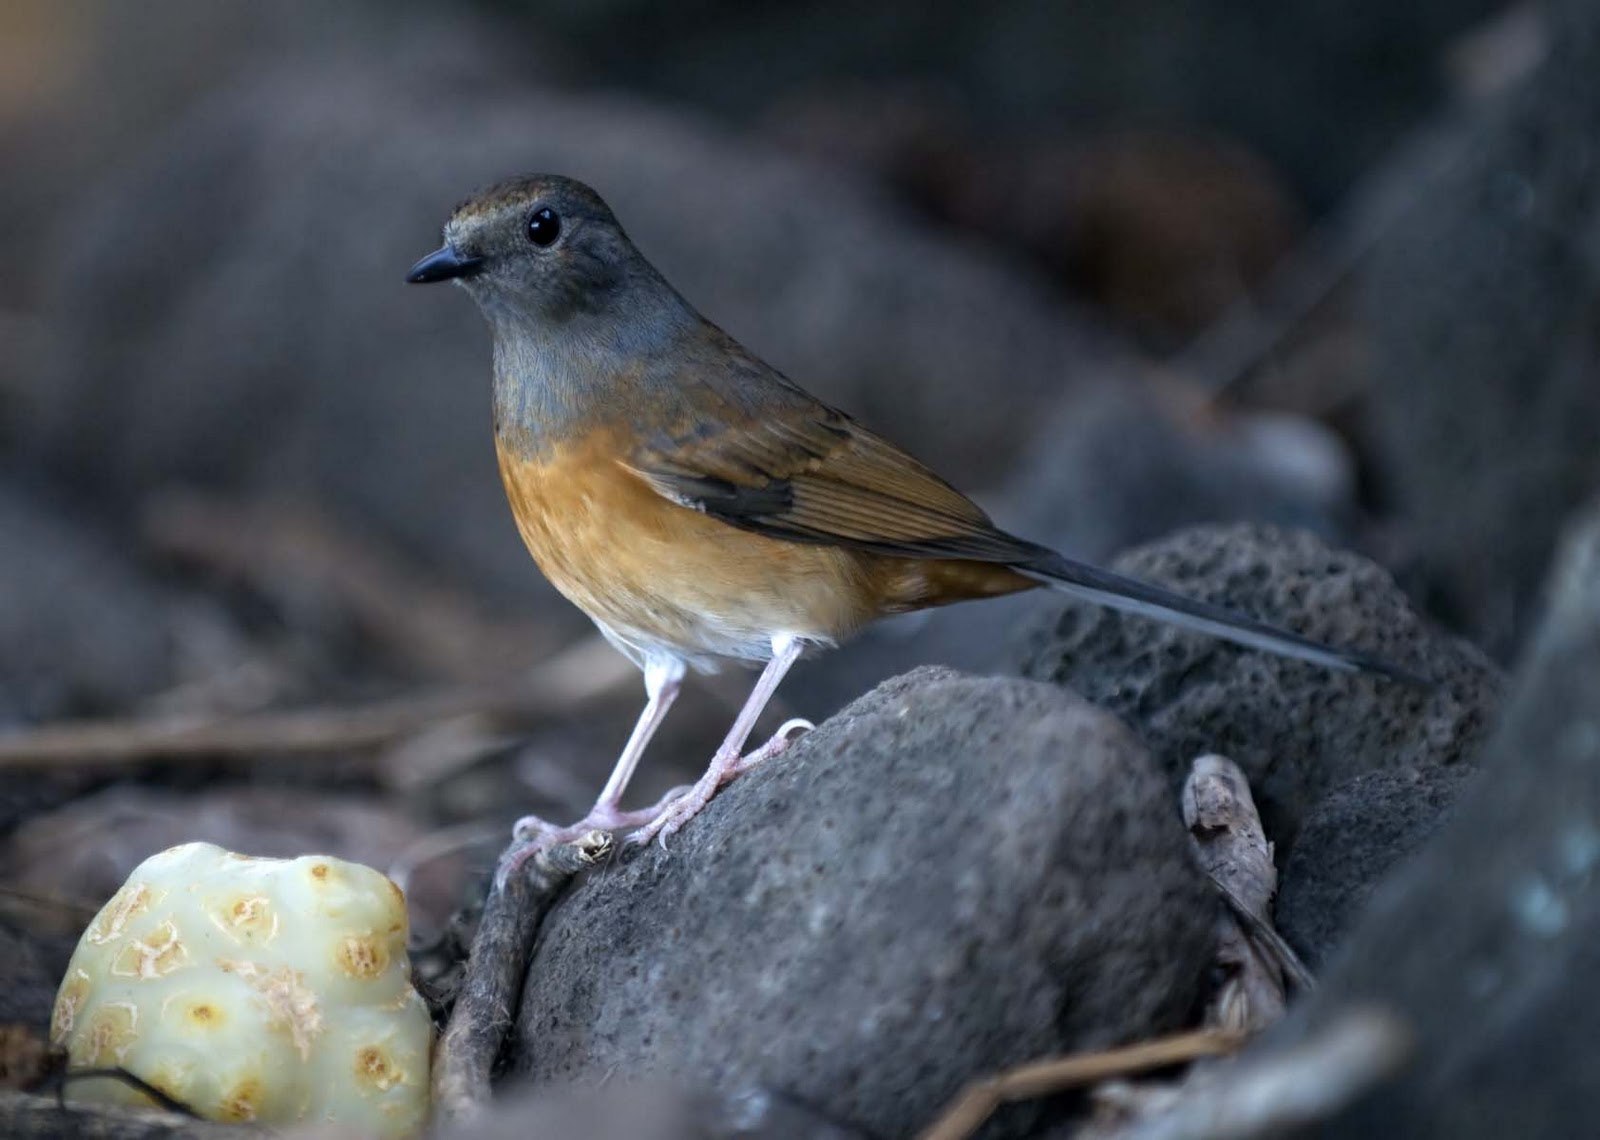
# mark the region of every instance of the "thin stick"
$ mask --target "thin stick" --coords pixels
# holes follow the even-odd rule
[[[200,564],[270,594],[288,583],[314,588],[337,599],[361,628],[399,657],[443,679],[465,683],[480,682],[529,664],[545,632],[540,626],[489,619],[470,599],[436,582],[382,544],[356,533],[346,521],[332,519],[308,503],[239,502],[188,490],[175,490],[156,495],[146,504],[142,520],[145,539],[161,553]]]
[[[172,1112],[104,1105],[90,1107],[74,1105],[63,1110],[53,1097],[0,1091],[0,1134],[12,1140],[42,1140],[70,1136],[78,1140],[239,1140],[272,1135],[268,1130],[252,1125],[213,1123],[190,1119]]]
[[[1121,1048],[1074,1055],[1031,1063],[967,1086],[922,1135],[920,1140],[962,1140],[974,1134],[997,1108],[1004,1103],[1040,1097],[1113,1078],[1233,1052],[1244,1043],[1244,1035],[1202,1029]]]
[[[133,764],[157,757],[170,759],[272,754],[319,753],[376,748],[445,720],[469,716],[524,718],[568,710],[617,690],[635,675],[633,667],[595,636],[557,654],[523,678],[504,683],[432,690],[364,705],[263,713],[246,716],[198,719],[137,719],[57,724],[0,737],[0,769],[73,764]]]
[[[1250,937],[1258,942],[1302,994],[1312,993],[1316,988],[1316,980],[1297,953],[1269,923],[1251,909],[1221,880],[1212,877],[1212,883],[1246,929]]]
[[[57,1081],[57,1105],[65,1113],[69,1107],[65,1098],[67,1085],[90,1079],[110,1079],[115,1080],[150,1098],[160,1110],[195,1120],[203,1119],[192,1107],[127,1069],[120,1066],[70,1070],[61,1074]]]
[[[1346,1010],[1301,1041],[1265,1055],[1244,1058],[1226,1071],[1206,1072],[1159,1112],[1103,1137],[1118,1140],[1257,1140],[1295,1134],[1329,1118],[1379,1082],[1397,1072],[1412,1052],[1412,1035],[1394,1015],[1371,1007]]]
[[[1267,840],[1246,777],[1236,764],[1222,755],[1208,754],[1197,757],[1182,790],[1181,807],[1196,862],[1228,904],[1231,911],[1218,916],[1216,962],[1223,979],[1208,1008],[1206,1023],[1223,1028],[1257,1033],[1280,1018],[1286,1007],[1286,976],[1304,993],[1313,987],[1312,975],[1270,924],[1270,908],[1278,885],[1273,846]]]
[[[0,884],[0,913],[18,916],[51,928],[52,932],[70,931],[75,934],[98,914],[100,904],[83,899],[32,891]]]
[[[613,840],[603,831],[591,831],[577,840],[536,854],[520,874],[494,877],[472,945],[461,987],[435,1058],[432,1079],[435,1117],[437,1123],[461,1123],[483,1113],[490,1099],[490,1074],[520,1002],[522,982],[541,920],[572,875],[608,856]]]

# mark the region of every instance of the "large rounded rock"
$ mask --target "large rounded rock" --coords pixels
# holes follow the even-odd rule
[[[1271,838],[1286,849],[1307,806],[1331,788],[1369,770],[1455,762],[1472,753],[1484,736],[1499,690],[1498,673],[1481,653],[1428,627],[1383,569],[1357,555],[1329,548],[1308,534],[1251,526],[1195,528],[1125,554],[1112,564],[1116,569],[1335,645],[1368,651],[1436,682],[1430,691],[1377,677],[1339,673],[1081,603],[1066,603],[1028,633],[1024,675],[1064,684],[1129,721],[1177,785],[1197,755],[1215,751],[1235,759],[1247,776]]]
[[[670,1075],[723,1093],[765,1086],[875,1135],[908,1135],[924,1124],[966,1079],[1039,1055],[1130,1040],[1179,1026],[1198,995],[1210,954],[1214,899],[1189,862],[1174,800],[1140,744],[1110,716],[1052,686],[927,669],[887,682],[798,743],[790,753],[734,783],[662,851],[654,848],[584,882],[547,920],[528,977],[518,1024],[515,1068],[538,1081],[598,1081],[613,1073]]]
[[[1279,1031],[1261,1042],[1262,1053],[1318,1034],[1355,1009],[1387,1009],[1404,1025],[1411,1046],[1404,1065],[1386,1081],[1314,1131],[1318,1138],[1397,1136],[1424,1138],[1574,1137],[1594,1135],[1595,1071],[1593,1038],[1600,1016],[1600,712],[1600,504],[1597,500],[1567,545],[1549,590],[1550,606],[1516,678],[1503,721],[1484,752],[1481,774],[1422,852],[1382,886],[1312,999]]]
[[[1416,207],[1386,231],[1364,276],[1377,384],[1372,388],[1373,436],[1385,491],[1400,511],[1436,608],[1498,656],[1509,655],[1538,612],[1537,592],[1565,517],[1600,487],[1600,227],[1600,153],[1600,10],[1589,0],[1564,0],[1539,7],[1551,48],[1544,66],[1500,105],[1465,122],[1451,160],[1415,190]]]

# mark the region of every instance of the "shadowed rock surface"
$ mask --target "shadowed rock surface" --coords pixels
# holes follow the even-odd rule
[[[531,1137],[625,1137],[629,1140],[868,1140],[867,1135],[821,1117],[803,1105],[758,1090],[730,1097],[696,1096],[659,1081],[584,1090],[538,1091],[498,1099],[485,1119],[443,1133],[451,1140],[527,1140]]]
[[[907,1135],[919,1127],[968,1079],[1039,1055],[1136,1039],[1180,1025],[1198,995],[1210,952],[1214,899],[1189,862],[1174,800],[1138,742],[1110,716],[1051,686],[925,668],[888,682],[803,739],[789,754],[737,781],[662,851],[655,848],[589,878],[547,919],[518,1018],[515,1070],[539,1082],[596,1083],[612,1073],[669,1074],[727,1094],[759,1085],[878,1135]]]
[[[1595,1025],[1600,1022],[1600,705],[1600,509],[1592,508],[1558,564],[1547,615],[1513,686],[1503,722],[1484,753],[1483,773],[1427,848],[1380,891],[1308,1007],[1262,1049],[1310,1034],[1353,1005],[1377,1003],[1400,1016],[1415,1034],[1416,1052],[1408,1069],[1315,1135],[1338,1138],[1384,1135],[1457,1138],[1582,1136],[1593,1134]]]
[[[1337,788],[1310,807],[1283,868],[1274,913],[1277,928],[1313,969],[1323,963],[1357,920],[1379,882],[1428,842],[1477,771],[1471,763],[1458,763],[1367,773]]]
[[[1434,590],[1433,606],[1498,657],[1510,653],[1537,613],[1536,596],[1563,521],[1600,483],[1600,156],[1600,7],[1586,0],[1541,5],[1550,24],[1551,55],[1540,71],[1496,112],[1473,119],[1459,161],[1419,191],[1419,203],[1382,243],[1369,276],[1367,301],[1377,375],[1372,394],[1382,470]]]
[[[1355,554],[1331,549],[1308,534],[1248,526],[1192,528],[1115,559],[1114,569],[1230,608],[1335,646],[1363,649],[1436,682],[1431,692],[1370,676],[1338,673],[1080,603],[1066,603],[1029,632],[1022,662],[1025,676],[1062,683],[1127,721],[1141,735],[1176,787],[1197,755],[1217,751],[1233,759],[1247,775],[1270,839],[1287,851],[1307,807],[1333,787],[1365,771],[1452,762],[1471,756],[1485,734],[1496,705],[1498,674],[1484,656],[1466,644],[1436,632],[1419,617],[1385,571]]]

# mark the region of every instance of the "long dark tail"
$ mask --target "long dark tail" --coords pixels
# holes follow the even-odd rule
[[[1040,547],[1037,557],[1013,564],[1013,569],[1049,587],[1093,603],[1212,635],[1247,647],[1318,664],[1334,670],[1378,674],[1418,687],[1432,687],[1432,683],[1377,657],[1355,651],[1337,649],[1203,601],[1193,599],[1141,581],[1081,563]]]

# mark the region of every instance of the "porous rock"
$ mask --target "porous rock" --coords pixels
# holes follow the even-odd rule
[[[1215,900],[1188,860],[1174,801],[1139,743],[1114,719],[1053,686],[924,668],[886,683],[804,738],[788,754],[733,783],[663,851],[653,848],[589,879],[547,919],[528,977],[517,1029],[516,1070],[539,1082],[597,1082],[612,1074],[670,1074],[722,1094],[762,1087],[877,1135],[912,1134],[968,1079],[1040,1055],[1137,1039],[1179,1025],[1197,997],[1210,954]]]
[[[1235,759],[1249,780],[1269,836],[1285,853],[1307,807],[1334,786],[1366,771],[1458,761],[1471,755],[1486,733],[1499,691],[1498,672],[1480,652],[1429,627],[1383,569],[1356,554],[1330,548],[1307,533],[1246,525],[1194,528],[1126,553],[1111,563],[1114,569],[1337,646],[1367,651],[1434,682],[1428,689],[1378,677],[1346,673],[1257,651],[1084,603],[1065,602],[1026,633],[1023,674],[1064,684],[1128,721],[1178,786],[1196,755],[1216,751]]]
[[[1378,883],[1429,841],[1477,769],[1469,762],[1369,772],[1333,790],[1309,809],[1282,871],[1274,911],[1277,928],[1310,966],[1319,967],[1357,919]]]
[[[1597,501],[1558,561],[1549,609],[1514,680],[1504,717],[1484,752],[1481,774],[1425,849],[1379,890],[1311,1002],[1262,1048],[1277,1048],[1318,1032],[1353,1008],[1378,1005],[1406,1026],[1412,1047],[1409,1064],[1314,1135],[1336,1139],[1384,1135],[1460,1140],[1512,1136],[1585,1136],[1594,1134],[1593,1033],[1600,1011],[1600,706],[1600,505]]]

